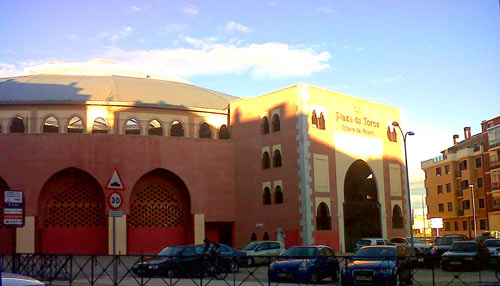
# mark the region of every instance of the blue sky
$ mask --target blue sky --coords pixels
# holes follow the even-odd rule
[[[463,127],[471,125],[473,134],[480,132],[481,121],[500,115],[500,10],[498,0],[457,1],[149,1],[6,1],[0,1],[0,77],[21,74],[24,67],[49,61],[87,61],[96,57],[105,57],[120,62],[178,75],[200,86],[237,96],[254,96],[302,82],[401,108],[403,114],[402,123],[404,130],[412,130],[417,134],[408,140],[408,153],[412,191],[419,195],[423,190],[423,173],[420,169],[420,162],[437,155],[452,144],[452,134],[459,134],[463,140]],[[415,200],[415,208],[421,200]]]

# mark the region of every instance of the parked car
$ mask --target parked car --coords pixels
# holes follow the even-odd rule
[[[412,284],[410,264],[409,256],[404,247],[397,245],[383,245],[378,246],[369,246],[363,247],[357,251],[353,257],[351,262],[344,266],[341,273],[342,281],[342,285],[348,286],[359,285],[398,285],[402,282],[408,285]]]
[[[355,252],[361,248],[365,246],[382,245],[395,245],[387,239],[379,238],[362,238],[357,241],[356,240],[354,251]]]
[[[485,240],[493,238],[494,237],[490,236],[482,235],[484,236],[479,236],[472,239],[472,240],[476,241],[480,241],[484,243]]]
[[[495,264],[498,263],[497,256],[495,256],[495,253],[500,252],[500,239],[491,238],[484,241],[484,244],[488,249],[490,257],[490,262],[491,264]]]
[[[441,264],[443,270],[445,271],[454,269],[465,270],[474,269],[472,270],[477,270],[487,266],[489,258],[488,250],[485,245],[481,242],[475,241],[455,241],[449,250],[442,255]]]
[[[285,251],[284,244],[279,241],[254,241],[242,247],[242,250],[246,252],[249,260],[249,265],[268,264]]]
[[[417,239],[414,238],[413,243],[414,241],[414,249],[415,255],[424,254],[427,250],[431,248],[431,246],[424,244]],[[408,251],[407,252],[411,253],[411,238],[409,237],[406,238],[402,237],[396,237],[389,240],[394,244],[399,245],[405,245],[410,247],[406,249]]]
[[[434,254],[438,257],[441,257],[442,254],[448,250],[455,241],[466,241],[470,240],[464,235],[458,234],[449,234],[451,235],[446,235],[441,237],[434,246],[433,249]]]
[[[180,245],[176,246],[171,246],[167,247],[161,251],[154,257],[138,263],[132,267],[132,272],[137,275],[147,277],[158,276],[173,277],[177,276],[186,277],[196,277],[205,274],[208,266],[206,257],[203,255],[204,245]],[[218,262],[226,272],[237,271],[239,264],[234,256],[229,253],[228,246],[221,245],[221,253]]]
[[[228,267],[231,272],[238,272],[239,268],[241,267],[245,267],[249,265],[249,260],[246,252],[244,251],[238,250],[230,246],[224,244],[220,244],[220,255],[221,257],[225,257],[229,259],[229,267]]]
[[[45,286],[46,284],[36,279],[26,276],[17,274],[1,272],[1,278],[0,285],[5,286]]]
[[[298,246],[292,247],[285,251],[278,259],[278,260],[270,264],[268,274],[269,281],[288,280],[294,281],[309,282],[314,284],[320,282],[322,279],[331,277],[334,282],[338,281],[340,273],[339,261],[336,258],[334,250],[330,247],[320,245],[322,246]]]

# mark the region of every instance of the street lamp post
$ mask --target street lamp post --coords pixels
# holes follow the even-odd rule
[[[474,232],[474,237],[477,237],[477,230],[476,217],[475,202],[474,185],[470,184],[469,186],[471,189],[472,200],[473,210],[473,214]]]
[[[404,133],[399,124],[396,120],[392,124],[393,126],[398,127],[402,135],[403,139],[404,150],[405,156],[406,181],[407,185],[408,199],[408,207],[410,211],[409,224],[410,228],[411,246],[411,252],[412,258],[415,254],[414,249],[414,238],[412,222],[412,216],[411,211],[412,213],[411,202],[411,197],[409,181],[408,168],[407,158],[406,139],[408,135],[412,136],[416,134],[415,133],[411,131]]]

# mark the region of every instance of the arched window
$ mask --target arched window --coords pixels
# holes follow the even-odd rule
[[[100,133],[104,134],[108,133],[108,127],[106,121],[101,117],[99,117],[94,120],[94,121],[92,129],[92,133]]]
[[[267,187],[265,187],[263,194],[263,204],[266,205],[270,205],[271,203],[271,193],[269,188]]]
[[[219,139],[228,139],[230,138],[229,131],[226,125],[222,125],[220,128],[219,135]]]
[[[140,135],[140,128],[139,123],[137,119],[132,118],[132,119],[127,120],[125,127],[125,134],[136,135]]]
[[[269,134],[269,122],[267,117],[263,117],[261,123],[261,134]]]
[[[164,136],[163,135],[163,128],[159,121],[157,120],[153,120],[149,122],[148,135]]]
[[[252,233],[251,237],[251,241],[256,241],[257,240],[257,236],[256,233]]]
[[[324,115],[321,111],[320,116],[318,122],[318,128],[322,130],[325,130],[325,120]]]
[[[18,116],[12,119],[9,131],[9,133],[25,133],[25,129],[24,120],[21,116]]]
[[[67,126],[67,133],[83,133],[83,124],[81,118],[77,117],[72,117],[69,121],[68,125]]]
[[[320,203],[317,209],[317,215],[316,220],[317,230],[331,230],[331,221],[330,212],[327,205],[323,202],[321,203]]]
[[[268,241],[270,239],[269,236],[268,232],[265,232],[263,236],[263,239],[264,241]]]
[[[170,134],[170,136],[177,137],[184,137],[184,130],[182,124],[178,121],[174,121],[172,124]]]
[[[262,169],[269,169],[270,167],[270,157],[268,152],[264,152],[262,156]]]
[[[57,119],[53,116],[47,117],[44,123],[42,132],[45,133],[58,133],[59,131],[59,125]]]
[[[277,186],[276,185],[274,194],[275,198],[275,204],[283,204],[283,194],[282,190],[280,186]]]
[[[205,122],[201,124],[199,132],[199,138],[212,138],[211,130],[209,125]]]
[[[276,115],[273,115],[272,120],[273,132],[277,132],[280,131],[280,119],[278,114],[274,114]]]
[[[313,126],[318,127],[317,123],[318,125],[317,119],[318,121],[317,115],[315,109],[312,113],[312,124]]]
[[[397,205],[395,205],[393,209],[392,222],[393,229],[394,228],[403,228],[403,220],[401,208]]]
[[[279,150],[275,150],[273,156],[273,167],[281,167],[281,154]]]

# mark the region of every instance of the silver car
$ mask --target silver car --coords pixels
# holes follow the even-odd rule
[[[241,249],[246,252],[249,257],[249,265],[268,264],[275,260],[276,257],[282,254],[285,250],[283,243],[279,241],[255,241],[248,244]],[[265,257],[269,255],[271,257]]]
[[[17,274],[9,273],[1,273],[1,281],[0,285],[5,286],[38,286],[42,285],[45,286],[46,284],[40,281],[30,277]]]

